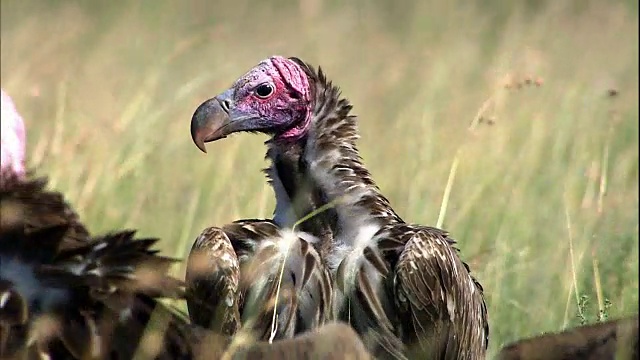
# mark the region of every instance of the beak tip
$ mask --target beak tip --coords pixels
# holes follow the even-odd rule
[[[204,153],[207,153],[204,138],[200,133],[196,131],[192,131],[192,140],[194,144],[198,147],[198,149]]]

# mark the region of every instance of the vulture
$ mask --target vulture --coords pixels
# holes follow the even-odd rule
[[[152,248],[158,239],[148,238],[136,238],[135,231],[125,230],[112,232],[99,236],[92,236],[60,192],[48,190],[46,178],[35,178],[24,168],[25,136],[24,123],[7,94],[2,90],[2,130],[0,184],[0,358],[43,356],[56,359],[95,358],[128,359],[137,354],[159,359],[193,358],[192,341],[197,338],[186,318],[162,303],[161,298],[179,298],[184,292],[184,283],[165,274],[174,260],[159,255]],[[140,339],[153,339],[141,343]]]
[[[205,143],[219,140],[239,131],[268,134],[266,157],[271,163],[265,171],[275,194],[276,202],[273,220],[245,220],[215,229],[219,240],[206,243],[195,241],[192,251],[210,253],[210,258],[230,258],[233,265],[225,268],[234,276],[225,276],[218,270],[211,272],[211,278],[201,277],[197,285],[189,285],[194,297],[210,301],[218,286],[232,289],[239,269],[234,259],[252,258],[246,249],[255,250],[266,236],[262,228],[270,228],[274,233],[294,229],[308,239],[319,260],[302,263],[303,270],[292,268],[290,272],[308,273],[308,265],[323,265],[328,268],[334,285],[333,318],[349,323],[362,338],[372,355],[381,358],[478,359],[485,358],[489,332],[486,307],[482,286],[470,273],[469,267],[459,257],[455,242],[446,231],[432,227],[407,223],[395,212],[364,166],[357,148],[357,117],[351,114],[352,105],[326,77],[320,68],[316,69],[296,57],[273,56],[262,61],[234,82],[230,88],[200,105],[191,118],[191,136],[196,146],[206,153]],[[305,323],[313,325],[305,316],[306,312],[297,310],[296,316]],[[291,277],[298,288],[300,279]],[[309,304],[299,297],[299,304]]]
[[[638,333],[638,315],[635,316],[594,324],[577,327],[555,334],[546,334],[515,342],[504,347],[496,358],[502,360],[566,360],[575,359],[585,360],[616,359],[625,360],[638,359],[640,353]]]

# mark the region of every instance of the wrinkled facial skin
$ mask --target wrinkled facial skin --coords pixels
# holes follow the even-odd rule
[[[303,68],[294,61],[280,56],[274,56],[263,61],[236,81],[231,88],[219,95],[206,101],[197,108],[191,120],[191,134],[195,144],[205,153],[205,143],[221,139],[235,132],[248,131],[256,131],[271,135],[274,140],[289,142],[299,140],[307,134],[311,120],[312,108],[309,79]]]
[[[1,129],[0,133],[1,141],[1,149],[0,172],[9,172],[15,175],[21,176],[25,174],[25,167],[24,163],[25,151],[25,129],[22,117],[17,111],[11,98],[1,89],[1,101],[0,105],[1,111]]]
[[[306,75],[299,65],[286,58],[274,56],[263,61],[237,80],[231,88],[218,97],[223,100],[230,99],[229,114],[232,121],[242,120],[245,130],[255,130],[285,138],[299,137],[305,129],[296,129],[297,124],[304,121],[309,111],[309,83]],[[260,96],[268,93],[269,86],[273,90],[269,96]]]

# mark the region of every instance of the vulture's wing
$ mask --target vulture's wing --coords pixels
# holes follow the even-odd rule
[[[189,255],[186,273],[186,280],[188,289],[187,296],[187,303],[190,317],[195,324],[212,329],[223,335],[234,335],[240,326],[240,318],[238,304],[239,261],[228,237],[220,228],[211,227],[204,230],[195,241]]]
[[[209,262],[210,266],[201,269],[203,273],[197,282],[188,280],[191,294],[189,308],[195,310],[191,316],[193,321],[200,325],[207,326],[213,314],[212,310],[196,309],[199,303],[217,304],[222,302],[220,293],[215,288],[236,289],[235,301],[241,314],[242,326],[251,331],[252,335],[261,340],[289,338],[296,334],[319,326],[331,317],[332,295],[330,276],[328,270],[311,244],[300,236],[304,235],[281,229],[271,220],[240,220],[215,230],[215,236],[204,236],[212,240],[196,242],[192,251],[200,252],[204,249],[204,259],[219,259]],[[227,265],[219,265],[221,257],[233,259],[231,268]],[[277,306],[277,314],[274,318],[273,311]],[[230,270],[220,271],[224,266]]]
[[[481,287],[470,275],[467,267],[458,257],[446,232],[434,228],[397,223],[380,227],[372,226],[371,232],[376,231],[369,239],[360,239],[353,250],[344,258],[337,270],[336,281],[345,297],[338,318],[352,324],[374,356],[386,358],[457,358],[483,358],[486,351],[488,333],[487,314]],[[368,232],[363,226],[361,233]]]
[[[67,202],[63,194],[46,189],[48,181],[46,177],[35,178],[31,176],[25,178],[9,173],[4,173],[0,179],[3,201],[20,203],[24,216],[20,219],[24,224],[27,233],[54,226],[65,225],[67,229],[60,245],[64,249],[72,249],[86,244],[90,233],[81,222],[75,211]]]
[[[63,202],[61,194],[44,190],[46,183],[24,179],[13,184],[5,182],[0,187],[0,299],[0,325],[2,332],[0,339],[0,351],[4,356],[47,355],[53,358],[103,358],[113,356],[129,359],[139,350],[158,358],[191,357],[191,330],[184,318],[159,302],[161,297],[176,298],[183,293],[182,282],[168,276],[167,271],[173,260],[159,256],[152,248],[157,239],[135,239],[135,231],[119,231],[99,237],[80,237],[78,242],[69,241],[69,230],[81,226],[75,217],[69,215],[70,206]],[[140,343],[148,334],[159,341],[143,341],[147,346],[139,348]]]
[[[448,359],[451,353],[463,358],[483,358],[488,344],[488,330],[487,310],[481,285],[470,275],[468,266],[459,258],[453,241],[446,232],[432,227],[408,225],[396,225],[386,229],[381,235],[380,244],[384,254],[385,243],[391,244],[393,249],[393,243],[405,244],[395,266],[394,279],[394,292],[402,323],[411,326],[402,326],[409,332],[415,334],[418,347],[409,351],[429,354]]]

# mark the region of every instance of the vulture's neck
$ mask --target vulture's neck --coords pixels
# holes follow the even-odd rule
[[[330,202],[334,202],[334,206],[299,225],[301,230],[310,232],[316,236],[329,233],[334,240],[347,246],[365,232],[375,231],[382,225],[403,221],[393,210],[374,182],[369,172],[364,166],[356,146],[356,140],[359,138],[355,116],[349,114],[352,107],[346,99],[339,99],[339,89],[327,82],[320,71],[316,82],[315,105],[309,131],[305,137],[294,142],[283,142],[272,139],[267,142],[268,148],[267,157],[273,162],[266,171],[276,195],[276,205],[274,220],[281,226],[289,227],[310,212]]]

